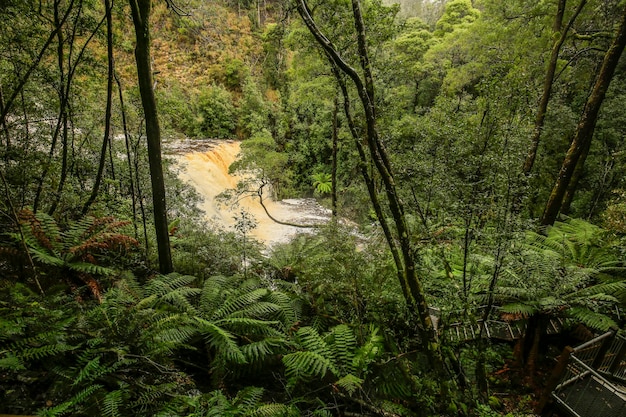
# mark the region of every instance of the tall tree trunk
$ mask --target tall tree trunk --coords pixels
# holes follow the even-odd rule
[[[117,74],[114,73],[115,80],[117,85],[121,111],[123,132],[124,132],[126,155],[129,179],[129,187],[132,203],[133,224],[134,230],[134,235],[137,240],[139,240],[137,222],[137,201],[133,176],[132,162],[130,146],[130,135],[128,130],[122,86]]]
[[[47,160],[43,166],[41,175],[40,175],[33,203],[33,210],[35,213],[38,211],[44,189],[44,185],[53,161],[59,136],[63,130],[66,135],[67,118],[66,107],[68,103],[65,93],[66,89],[66,76],[64,68],[64,46],[63,27],[65,20],[60,18],[59,10],[60,2],[55,1],[54,6],[54,22],[56,30],[57,44],[57,58],[60,76],[58,88],[59,102],[59,112],[54,132],[53,133]],[[54,202],[51,208],[55,207]]]
[[[573,139],[564,160],[557,179],[544,210],[541,220],[541,226],[552,225],[558,216],[566,190],[570,183],[574,172],[583,154],[584,150],[592,139],[599,112],[622,53],[626,45],[626,8],[624,8],[617,34],[606,53],[599,73],[594,86],[587,100]]]
[[[103,139],[100,156],[98,169],[91,195],[82,208],[82,214],[84,215],[88,212],[90,207],[97,198],[104,171],[107,149],[110,139],[111,115],[114,72],[113,39],[112,16],[112,6],[110,0],[104,0],[107,28],[107,58],[108,62],[107,85],[107,90],[105,114],[105,123]]]
[[[586,0],[581,0],[576,10],[568,22],[564,29],[562,25],[567,0],[559,0],[553,28],[553,33],[560,33],[560,35],[553,45],[549,62],[544,81],[542,94],[535,119],[534,127],[531,139],[531,145],[523,167],[523,174],[528,175],[531,173],[536,157],[539,144],[544,124],[555,76],[560,51],[570,29],[578,16],[586,4]]]
[[[351,134],[358,152],[360,161],[358,165],[365,182],[373,208],[391,252],[403,293],[405,299],[409,299],[410,295],[403,274],[403,265],[397,245],[379,199],[377,189],[374,180],[368,171],[368,163],[365,151],[355,125],[351,110],[350,100],[346,84],[336,65],[330,56],[328,56],[334,75],[341,89],[344,100],[344,113],[346,117]]]
[[[581,151],[581,155],[572,175],[572,178],[566,189],[560,209],[560,213],[565,215],[569,215],[574,196],[579,184],[581,178],[584,172],[584,165],[589,153],[591,145],[591,141],[587,141],[585,145]]]
[[[447,402],[447,381],[451,380],[445,368],[443,357],[438,341],[438,337],[430,317],[427,303],[421,281],[417,275],[410,242],[410,231],[406,222],[403,206],[397,193],[396,186],[386,151],[378,135],[374,97],[374,86],[368,56],[364,23],[359,2],[358,0],[352,0],[352,6],[359,53],[363,74],[363,78],[343,59],[332,43],[320,30],[311,15],[305,0],[299,0],[297,4],[298,11],[307,27],[316,40],[341,71],[345,73],[352,81],[356,88],[363,107],[366,126],[366,137],[370,155],[381,178],[386,192],[388,203],[396,229],[397,237],[402,257],[402,270],[399,274],[402,287],[408,288],[407,301],[408,307],[416,311],[421,323],[420,334],[427,355],[435,373],[442,384],[442,394]]]
[[[339,101],[338,92],[335,96],[334,103],[332,121],[332,158],[331,181],[332,188],[331,191],[331,201],[332,215],[333,219],[337,220],[337,164],[338,142],[338,121]]]
[[[133,22],[135,27],[136,41],[135,55],[137,66],[140,92],[146,123],[146,131],[150,172],[153,198],[153,206],[159,261],[159,270],[163,275],[173,271],[169,238],[163,168],[162,165],[160,128],[158,118],[156,101],[153,88],[153,80],[151,66],[149,20],[151,8],[151,0],[129,0],[131,8]]]
[[[6,152],[6,159],[8,156],[11,146],[10,132],[6,123],[6,119],[2,118],[0,121],[0,126],[4,132]],[[0,83],[0,114],[4,113],[5,104],[4,101],[3,89]],[[0,140],[0,146],[2,143]]]

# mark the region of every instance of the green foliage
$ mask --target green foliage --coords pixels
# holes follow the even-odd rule
[[[605,331],[616,325],[612,317],[616,307],[620,307],[626,288],[622,267],[612,250],[609,242],[604,240],[605,232],[598,227],[578,219],[571,219],[564,222],[557,222],[548,230],[546,235],[528,232],[525,242],[517,246],[515,258],[511,259],[503,273],[503,281],[496,290],[503,304],[502,311],[520,317],[529,317],[535,315],[545,315],[570,317],[598,331]]]
[[[137,241],[120,231],[128,224],[111,218],[97,218],[86,216],[74,222],[70,222],[63,231],[52,217],[44,213],[34,214],[26,210],[20,213],[21,233],[15,232],[9,234],[16,249],[28,248],[28,254],[21,254],[20,260],[26,263],[29,256],[36,266],[46,271],[40,275],[46,286],[64,282],[73,287],[77,285],[86,285],[93,296],[100,299],[104,278],[114,275],[116,270],[100,264],[114,265],[119,262],[118,257],[125,255],[138,245]]]
[[[248,77],[242,87],[242,96],[238,104],[238,111],[239,135],[247,138],[254,134],[267,128],[269,123],[269,116],[272,109],[270,103],[267,103],[257,84],[252,77]]]
[[[472,6],[472,2],[469,0],[453,0],[446,3],[443,16],[437,21],[436,25],[435,36],[441,36],[454,30],[456,26],[462,26],[473,22],[480,16],[480,12]]]
[[[313,186],[316,192],[320,194],[327,194],[331,192],[332,188],[331,175],[327,173],[320,173],[312,175],[313,182]]]
[[[231,93],[227,90],[219,85],[212,85],[201,92],[194,105],[194,110],[195,118],[193,124],[193,132],[195,136],[207,138],[233,138],[236,126],[236,111]]]
[[[230,166],[229,170],[232,172],[251,172],[256,176],[250,191],[257,192],[260,185],[270,184],[272,188],[272,193],[280,199],[284,190],[290,186],[290,177],[289,156],[279,151],[278,146],[272,137],[269,131],[263,130],[254,133],[249,139],[241,143],[241,157]]]

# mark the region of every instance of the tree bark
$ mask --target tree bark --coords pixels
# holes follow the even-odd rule
[[[97,198],[104,171],[107,149],[109,141],[111,122],[111,114],[114,72],[113,39],[112,16],[112,6],[110,0],[104,0],[107,28],[107,58],[108,62],[106,106],[105,111],[105,123],[103,139],[100,156],[98,169],[91,195],[83,207],[82,214],[84,215],[88,212],[90,207]]]
[[[570,183],[574,172],[586,148],[592,139],[599,112],[622,53],[626,45],[626,8],[623,9],[618,32],[605,55],[600,71],[590,95],[587,100],[570,147],[566,155],[556,181],[546,205],[540,222],[542,226],[552,225],[558,216],[566,190]]]
[[[136,38],[135,56],[137,67],[140,92],[146,123],[146,131],[149,163],[153,200],[153,206],[159,262],[159,269],[162,274],[167,274],[173,271],[169,238],[163,168],[162,165],[160,128],[158,118],[156,101],[153,88],[153,80],[151,66],[149,20],[151,8],[151,0],[129,0],[131,8]]]
[[[572,175],[572,178],[569,183],[564,195],[562,205],[561,203],[560,213],[565,215],[569,215],[574,196],[579,184],[580,180],[583,175],[584,171],[584,165],[589,153],[591,145],[591,141],[587,141],[581,152],[581,155]]]
[[[331,181],[331,199],[332,217],[335,221],[337,218],[337,164],[338,142],[338,122],[339,100],[338,93],[336,93],[333,106],[332,127],[332,158]]]
[[[570,29],[578,16],[586,4],[586,0],[581,0],[577,8],[564,29],[562,27],[564,13],[567,0],[559,0],[553,28],[554,33],[560,33],[560,35],[553,45],[544,82],[542,96],[538,108],[531,140],[531,145],[523,167],[523,174],[528,175],[531,173],[536,157],[544,124],[555,76],[560,51]]]

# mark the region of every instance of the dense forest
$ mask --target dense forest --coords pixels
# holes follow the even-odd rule
[[[528,416],[541,411],[555,360],[563,350],[608,331],[623,332],[626,301],[626,112],[626,3],[621,0],[0,0],[0,414],[52,416]],[[199,207],[201,196],[179,177],[176,156],[182,145],[240,141],[241,156],[229,169],[246,179],[223,197],[234,201],[244,193],[267,199],[314,198],[333,213],[327,223],[268,248],[249,235],[256,222],[242,210],[233,228],[210,223]],[[499,339],[488,333],[490,320],[520,331],[518,335]],[[471,329],[473,336],[459,337],[458,329]]]

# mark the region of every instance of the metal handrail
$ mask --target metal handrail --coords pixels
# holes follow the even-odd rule
[[[580,396],[576,397],[575,401],[570,401],[571,392],[562,399],[559,395],[561,391],[566,392],[564,389],[573,383],[587,379],[589,384],[592,379],[605,390],[623,401],[623,404],[620,410],[626,410],[626,392],[615,385],[594,369],[578,358],[572,355],[570,358],[570,363],[567,370],[563,376],[560,384],[556,387],[552,393],[552,397],[563,407],[574,416],[583,417],[579,412],[578,401],[580,401]]]
[[[609,331],[605,333],[580,345],[574,348],[573,351],[574,353],[585,349],[608,337],[611,337],[614,333],[613,331]]]

